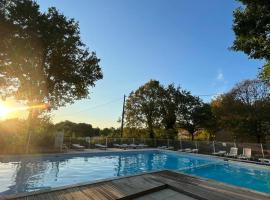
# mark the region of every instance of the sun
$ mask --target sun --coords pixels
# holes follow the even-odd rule
[[[10,111],[10,109],[4,105],[2,104],[0,104],[0,118],[6,117]]]

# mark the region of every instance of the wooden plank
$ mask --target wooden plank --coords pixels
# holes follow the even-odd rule
[[[149,194],[165,189],[168,187],[166,184],[161,185],[156,187],[154,187],[150,189],[146,190],[136,193],[120,198],[118,199],[121,200],[128,200],[139,197]]]
[[[165,182],[173,188],[178,190],[184,193],[185,192],[190,195],[194,195],[203,199],[213,200],[217,199],[226,200],[243,200],[241,199],[250,200],[259,200],[257,199],[265,200],[269,200],[270,196],[240,188],[224,184],[214,181],[205,180],[169,171],[164,171],[152,177],[158,178],[161,181]]]

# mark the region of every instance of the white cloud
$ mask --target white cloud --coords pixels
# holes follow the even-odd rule
[[[216,98],[218,96],[226,91],[227,91],[228,87],[228,81],[227,81],[225,76],[221,69],[219,69],[216,74],[216,75],[213,80],[212,85],[213,90],[215,91],[215,95],[212,96],[212,99]]]
[[[216,77],[217,80],[220,81],[224,81],[224,74],[220,71],[219,71]]]

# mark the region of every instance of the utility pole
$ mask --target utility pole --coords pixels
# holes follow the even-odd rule
[[[123,107],[122,113],[121,126],[121,139],[123,136],[123,131],[124,123],[125,109],[125,100],[126,96],[124,94]]]

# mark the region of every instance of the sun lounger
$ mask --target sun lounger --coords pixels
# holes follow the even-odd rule
[[[190,148],[185,148],[183,151],[183,152],[190,153],[192,152]]]
[[[129,143],[128,148],[135,149],[137,148],[137,145],[135,144],[130,144]]]
[[[212,155],[220,156],[224,156],[226,153],[226,151],[219,151],[217,152],[213,152]]]
[[[180,152],[184,152],[184,149],[179,149],[176,151]]]
[[[119,148],[122,146],[118,144],[113,144],[114,147]]]
[[[122,149],[127,149],[129,146],[126,144],[121,144],[120,147]]]
[[[230,157],[237,157],[238,153],[238,148],[234,147],[231,147],[230,152],[230,153],[225,154],[225,156]]]
[[[105,145],[99,144],[95,144],[96,147],[100,149],[106,150],[107,148],[107,146]]]
[[[243,154],[238,156],[239,159],[244,159],[249,160],[251,157],[251,148],[243,148]]]
[[[191,149],[192,153],[198,153],[198,149],[192,149],[192,151]]]
[[[73,149],[80,150],[84,150],[85,148],[85,147],[79,144],[73,144],[71,145]]]
[[[191,148],[186,148],[185,147],[184,152],[191,153],[192,152]]]
[[[144,144],[143,144],[139,144],[138,143],[137,148],[147,148],[149,146]]]
[[[159,146],[156,148],[160,149],[164,149],[168,147],[166,146]]]
[[[193,153],[198,153],[198,149],[184,148],[186,149],[177,150],[180,152]]]
[[[259,159],[260,162],[270,164],[270,159],[260,158]]]
[[[169,146],[164,149],[166,150],[174,150],[174,147],[173,146]]]

